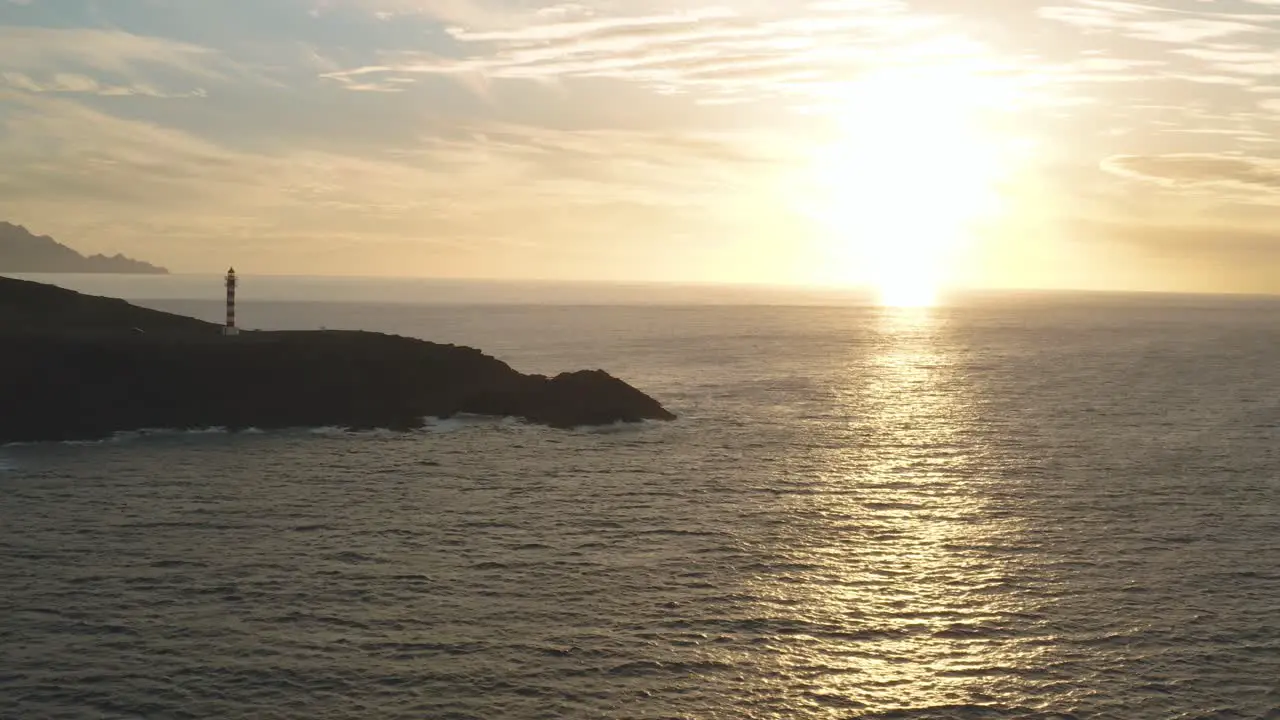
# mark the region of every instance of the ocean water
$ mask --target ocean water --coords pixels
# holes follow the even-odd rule
[[[963,299],[933,310],[893,310],[861,305],[596,303],[515,305],[504,302],[306,302],[248,297],[239,315],[247,327],[358,327],[480,346],[528,372],[602,366],[654,395],[682,417],[674,423],[563,432],[480,418],[435,422],[419,432],[150,433],[88,443],[0,447],[0,718],[699,718],[1280,718],[1280,301],[1252,298],[1033,295]],[[217,320],[218,302],[173,295],[147,304]]]

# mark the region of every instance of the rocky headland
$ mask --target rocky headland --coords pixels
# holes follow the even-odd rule
[[[353,331],[250,331],[224,338],[218,325],[39,283],[0,277],[0,442],[98,439],[116,432],[154,428],[189,429],[211,427],[267,429],[328,426],[405,429],[421,426],[426,418],[470,414],[511,417],[559,428],[675,418],[655,400],[602,370],[578,371],[551,377],[523,374],[476,349],[377,333]]]

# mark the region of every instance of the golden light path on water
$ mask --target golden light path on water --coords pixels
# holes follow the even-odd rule
[[[813,568],[802,581],[779,586],[769,579],[756,589],[761,595],[786,598],[824,632],[810,645],[813,651],[786,659],[786,672],[811,678],[820,697],[841,699],[842,707],[879,712],[981,704],[1001,695],[999,684],[1011,682],[1004,669],[1026,664],[1025,649],[1006,642],[1001,620],[1019,612],[1022,601],[1009,587],[1016,570],[1002,563],[998,548],[1015,541],[1021,530],[1006,511],[1005,500],[988,497],[992,481],[983,475],[987,452],[976,417],[980,401],[961,368],[942,308],[880,308],[872,336],[853,350],[849,363],[849,385],[838,393],[848,419],[847,434],[820,440],[820,465],[830,468],[811,491],[800,495],[791,511],[806,522],[793,539],[804,544],[790,562]]]

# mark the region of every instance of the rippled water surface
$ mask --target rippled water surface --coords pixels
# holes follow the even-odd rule
[[[310,430],[246,435],[170,434],[95,444],[0,447],[0,718],[1280,718],[1280,304],[1247,300],[1074,298],[977,303],[923,312],[811,307],[437,307],[261,303],[242,312],[257,327],[361,327],[479,345],[528,371],[604,366],[651,392],[683,417],[676,423],[567,433],[483,420],[448,421],[411,434]],[[164,307],[217,317],[214,305],[165,301]]]

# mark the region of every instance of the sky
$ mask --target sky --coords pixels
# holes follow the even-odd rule
[[[1280,292],[1280,0],[1163,0],[1159,5],[1108,0],[707,0],[582,0],[0,0],[0,216],[87,252],[121,252],[184,272],[217,272],[230,264],[247,273],[869,285],[905,299],[945,286]]]

